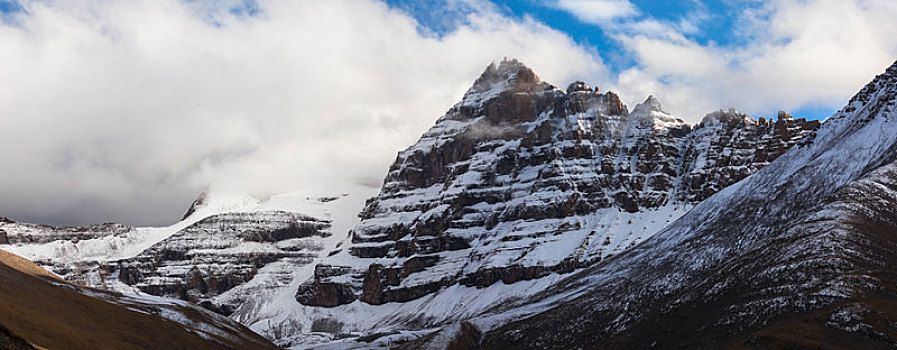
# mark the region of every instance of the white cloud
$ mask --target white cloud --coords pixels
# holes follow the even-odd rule
[[[897,3],[884,0],[776,0],[740,14],[733,30],[741,36],[734,44],[701,43],[691,38],[712,15],[700,8],[677,21],[661,21],[645,15],[627,1],[560,1],[554,4],[580,10],[580,20],[598,24],[617,39],[637,64],[611,77],[593,49],[582,47],[563,34],[529,18],[511,19],[483,0],[448,0],[458,25],[443,37],[423,32],[410,16],[373,0],[290,1],[261,0],[254,16],[230,9],[243,7],[244,1],[115,0],[100,1],[26,1],[27,13],[0,17],[0,176],[0,216],[55,223],[84,223],[118,219],[132,224],[167,223],[177,218],[196,194],[207,186],[248,191],[260,196],[291,190],[318,190],[349,181],[379,183],[396,152],[410,144],[457,100],[488,62],[506,56],[521,58],[546,80],[563,86],[578,78],[618,91],[630,106],[653,93],[673,112],[694,123],[710,110],[733,107],[753,113],[818,105],[836,108],[895,59],[897,52]]]
[[[74,224],[116,219],[135,224],[161,224],[177,219],[195,195],[206,186],[249,191],[260,196],[291,190],[318,190],[349,181],[379,183],[397,151],[410,144],[455,102],[488,63],[508,55],[522,59],[547,80],[561,84],[584,77],[599,81],[610,79],[595,53],[574,43],[568,36],[527,18],[514,20],[501,15],[486,3],[467,1],[477,10],[463,18],[457,29],[441,37],[421,34],[413,18],[373,0],[296,1],[286,0],[261,1],[254,16],[227,11],[243,2],[131,0],[127,1],[25,2],[26,11],[0,23],[0,165],[0,215],[29,220]]]
[[[602,25],[618,19],[631,17],[639,14],[636,7],[628,0],[558,0],[555,6],[573,15],[579,20],[583,22]]]
[[[602,25],[603,29],[618,40],[635,61],[636,65],[619,73],[615,88],[632,103],[650,94],[658,96],[667,109],[695,123],[708,111],[724,107],[733,107],[753,113],[771,113],[778,109],[792,110],[808,107],[840,108],[858,90],[895,60],[897,53],[897,3],[889,0],[777,0],[763,3],[751,10],[740,10],[734,31],[739,37],[733,44],[701,43],[688,37],[694,26],[681,23],[700,23],[707,20],[708,15],[697,12],[676,23],[663,22],[650,18],[621,21]]]

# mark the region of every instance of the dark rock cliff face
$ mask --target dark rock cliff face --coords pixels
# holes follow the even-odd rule
[[[689,138],[691,143],[686,149],[682,160],[681,185],[677,192],[680,200],[692,202],[700,202],[725,187],[743,179],[777,158],[812,131],[818,129],[820,125],[819,121],[809,121],[793,118],[785,112],[779,112],[779,119],[773,122],[760,118],[759,122],[735,111],[718,111],[710,114],[698,125],[693,129]]]
[[[734,110],[711,113],[694,128],[665,112],[653,96],[630,112],[615,93],[602,93],[581,82],[572,83],[565,92],[541,81],[530,69],[513,60],[488,67],[461,101],[446,113],[415,145],[399,153],[384,182],[380,195],[368,202],[359,225],[355,227],[350,248],[326,260],[316,268],[315,278],[298,289],[296,300],[308,306],[335,306],[359,300],[372,304],[410,301],[452,284],[482,287],[501,281],[507,284],[541,277],[553,272],[566,273],[589,265],[640,242],[705,198],[761,169],[820,126],[782,113],[777,121],[755,120]]]

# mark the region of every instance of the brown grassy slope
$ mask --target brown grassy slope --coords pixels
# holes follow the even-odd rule
[[[63,280],[54,274],[26,259],[3,250],[0,250],[0,263],[4,264],[19,271],[35,277],[47,277],[61,281]]]
[[[220,349],[224,348],[243,349],[267,349],[276,347],[247,329],[241,327],[229,334],[230,339],[219,337],[214,342],[188,330],[182,325],[155,315],[130,310],[124,306],[99,300],[79,293],[77,287],[52,280],[52,274],[22,258],[3,252],[0,256],[0,326],[8,329],[10,333],[38,347],[50,349]]]

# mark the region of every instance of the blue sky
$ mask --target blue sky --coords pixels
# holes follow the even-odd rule
[[[620,20],[610,20],[605,23],[590,22],[575,16],[577,3],[566,7],[559,4],[564,1],[508,0],[490,0],[500,12],[510,17],[523,18],[530,17],[552,28],[564,33],[581,45],[593,48],[612,74],[618,74],[639,64],[635,55],[622,44],[618,37],[621,32],[626,32],[625,25],[649,20],[669,24],[674,27],[679,23],[688,22],[693,28],[680,30],[679,34],[693,43],[704,47],[737,50],[747,48],[759,33],[744,30],[746,21],[756,21],[769,13],[762,10],[777,1],[701,0],[682,1],[620,0],[594,0],[599,3],[625,4],[634,9],[634,13]],[[435,35],[443,35],[455,29],[468,11],[464,1],[386,0],[389,5],[407,12],[417,19],[423,30]],[[796,105],[792,103],[778,107],[746,108],[749,113],[771,115],[779,108],[785,109],[793,114],[811,119],[823,119],[834,113],[845,100],[839,99],[807,101]],[[719,108],[736,107],[745,107],[720,105]],[[590,2],[583,0],[579,4]]]
[[[581,22],[569,12],[559,9],[544,2],[525,0],[499,0],[494,2],[517,16],[531,16],[556,29],[563,31],[579,42],[597,47],[602,56],[612,69],[619,71],[634,64],[633,60],[622,51],[622,47],[599,27],[589,23]],[[737,38],[732,29],[735,23],[733,16],[734,7],[725,5],[722,1],[673,1],[669,0],[653,1],[639,0],[630,2],[641,12],[636,18],[653,18],[664,21],[677,22],[690,13],[701,12],[710,17],[699,23],[701,31],[693,33],[687,33],[686,36],[703,44],[714,42],[720,45],[725,45],[736,42]]]
[[[0,0],[0,12],[8,13],[9,12],[13,12],[19,10],[19,8],[18,3],[12,0]]]
[[[611,67],[617,70],[633,65],[631,57],[626,56],[618,42],[596,25],[582,22],[569,12],[555,6],[549,1],[523,0],[492,0],[505,14],[517,17],[531,16],[553,28],[562,31],[578,42],[598,48],[602,56]],[[659,1],[640,0],[631,2],[642,13],[638,17],[649,17],[669,21],[676,21],[693,11],[705,11],[712,14],[712,19],[701,23],[701,31],[688,36],[702,43],[716,42],[722,45],[733,42],[737,39],[732,30],[734,22],[733,11],[738,9],[727,5],[722,1],[679,1],[663,0]],[[458,25],[453,19],[459,14],[445,10],[446,4],[440,1],[426,0],[386,0],[390,6],[404,10],[412,15],[427,29],[439,34],[449,32]]]

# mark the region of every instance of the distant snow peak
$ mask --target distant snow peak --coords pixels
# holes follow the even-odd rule
[[[475,82],[466,95],[473,95],[483,93],[492,92],[496,93],[507,90],[518,91],[530,90],[532,86],[541,83],[541,79],[527,66],[515,59],[505,59],[498,64],[494,62],[489,65]]]
[[[649,95],[647,99],[643,102],[639,104],[634,108],[633,112],[660,112],[666,114],[670,114],[663,110],[661,103],[652,95]]]
[[[576,81],[568,85],[566,92],[570,94],[577,92],[582,92],[589,93],[593,92],[592,88],[586,83],[581,81]],[[594,93],[599,93],[599,89],[597,84],[594,89]]]
[[[725,124],[729,125],[742,124],[746,125],[751,124],[757,125],[757,121],[753,120],[750,116],[733,108],[729,108],[727,111],[722,109],[706,114],[699,125],[714,125]]]
[[[637,105],[630,114],[631,118],[638,121],[643,125],[653,125],[655,129],[668,129],[672,128],[679,129],[686,129],[691,127],[686,122],[673,116],[669,113],[663,110],[661,103],[651,94],[645,101]]]
[[[790,114],[785,111],[780,110],[779,112],[778,110],[777,119],[779,121],[788,120],[792,120],[794,119]]]

